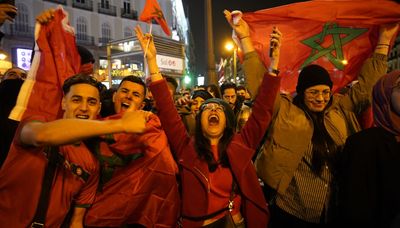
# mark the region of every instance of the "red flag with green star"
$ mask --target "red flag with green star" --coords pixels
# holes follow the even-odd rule
[[[356,78],[362,64],[372,53],[378,41],[379,25],[400,21],[400,4],[386,0],[372,0],[368,1],[352,0],[333,1],[329,0],[321,0],[297,3],[244,14],[243,18],[249,24],[251,32],[251,38],[265,65],[269,66],[269,36],[273,26],[277,26],[283,34],[279,66],[282,77],[282,90],[288,92],[294,92],[299,71],[303,67],[312,63],[321,65],[329,71],[334,84],[334,90],[343,87]]]
[[[150,23],[153,18],[161,27],[165,33],[166,35],[170,36],[171,34],[170,30],[166,21],[163,13],[157,1],[158,0],[146,0],[146,3],[144,8],[139,18],[140,21],[144,21],[145,22]]]

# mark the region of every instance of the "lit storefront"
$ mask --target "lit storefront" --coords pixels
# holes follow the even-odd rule
[[[145,66],[144,56],[139,42],[136,37],[113,41],[107,44],[107,58],[100,58],[100,65],[99,74],[105,73],[107,76],[106,83],[110,86],[117,84],[126,76],[131,75],[140,77],[144,80],[147,73],[147,69]],[[171,76],[177,79],[178,83],[180,82],[185,70],[185,66],[184,45],[180,42],[166,38],[154,35],[154,41],[157,51],[157,62],[160,69],[161,73]]]

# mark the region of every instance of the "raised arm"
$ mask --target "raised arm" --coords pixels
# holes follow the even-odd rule
[[[272,70],[277,70],[279,61],[281,33],[275,26],[270,36],[270,42],[272,54],[270,58],[270,64],[269,69],[266,69],[257,54],[252,43],[250,36],[250,29],[246,21],[244,21],[241,17],[236,15],[236,13],[225,10],[224,12],[226,20],[230,25],[235,33],[240,43],[241,48],[245,56],[244,64],[243,66],[249,91],[254,97],[258,94],[258,89],[262,81],[265,72],[270,71],[272,75],[275,75]],[[234,21],[238,21],[235,24]]]
[[[20,134],[21,143],[28,145],[38,146],[51,145],[59,145],[72,143],[87,138],[107,134],[124,132],[129,133],[141,133],[145,130],[146,114],[139,111],[127,111],[121,119],[104,121],[76,119],[62,119],[49,122],[37,122],[33,121],[26,124],[23,127]]]
[[[146,57],[147,63],[148,68],[150,73],[152,84],[151,82],[150,89],[157,103],[158,113],[162,126],[167,136],[170,143],[171,148],[174,153],[179,153],[180,151],[184,151],[184,147],[188,144],[190,138],[182,121],[174,105],[173,100],[170,93],[169,93],[167,85],[160,72],[156,60],[156,50],[151,34],[144,34],[139,26],[135,26],[135,31],[143,49]]]
[[[278,77],[277,73],[270,72],[266,72],[263,78],[259,93],[256,98],[253,106],[251,115],[245,126],[243,128],[240,133],[245,144],[251,148],[256,150],[261,140],[264,135],[266,130],[271,122],[273,113],[274,112],[276,96],[278,96],[279,91],[280,87],[280,77]],[[281,34],[277,28],[274,28],[275,32],[271,37],[270,43],[274,46],[273,48],[274,62],[272,66],[277,68],[279,61],[279,57],[281,42]]]
[[[399,25],[397,24],[392,24],[388,25],[382,25],[380,28],[378,43],[372,56],[365,61],[360,71],[358,78],[359,83],[355,84],[350,90],[347,97],[346,95],[340,102],[344,109],[360,113],[366,109],[371,104],[372,90],[373,87],[379,78],[386,74],[387,70],[387,57],[391,40],[398,29]]]
[[[17,8],[14,6],[10,4],[0,4],[0,25],[1,25],[6,21],[14,22],[14,18],[9,15],[13,14],[17,14]]]

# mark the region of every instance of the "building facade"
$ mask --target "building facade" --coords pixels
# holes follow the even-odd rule
[[[138,18],[147,0],[16,0],[15,4],[18,9],[18,14],[13,23],[4,23],[2,30],[6,34],[2,41],[2,48],[9,53],[8,61],[12,62],[13,65],[28,69],[30,65],[29,59],[34,43],[34,28],[36,16],[45,10],[51,8],[56,8],[59,4],[68,12],[70,24],[75,28],[76,40],[77,44],[84,46],[92,52],[96,60],[95,68],[100,69],[100,59],[107,59],[106,46],[110,41],[123,39],[135,36],[134,27],[139,24],[144,31],[149,31],[149,24],[139,21]],[[189,43],[188,34],[190,34],[187,19],[183,9],[181,0],[158,0],[164,14],[164,16],[172,32],[172,37],[167,37],[159,25],[154,22],[152,24],[152,34],[163,37],[180,41],[189,49],[193,45]]]
[[[394,45],[389,54],[388,59],[388,63],[389,71],[398,70],[400,70],[400,33],[399,35],[396,39]]]

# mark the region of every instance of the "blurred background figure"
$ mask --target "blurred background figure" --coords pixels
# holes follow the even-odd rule
[[[400,181],[395,181],[400,178],[400,81],[400,71],[394,71],[380,79],[373,88],[373,104],[374,123],[375,127],[364,130],[348,138],[343,153],[345,157],[343,165],[340,200],[340,209],[341,217],[339,221],[344,221],[346,226],[350,224],[362,227],[400,227]]]
[[[19,122],[9,119],[8,117],[13,107],[15,106],[18,95],[19,92],[24,80],[26,79],[27,73],[26,71],[20,68],[14,67],[6,71],[0,83],[0,146],[0,168],[4,161],[7,156],[10,146]]]
[[[215,98],[221,98],[221,94],[220,91],[219,86],[218,86],[214,84],[211,84],[207,86],[207,91]]]
[[[2,26],[5,21],[8,21],[13,22],[13,21],[17,14],[17,7],[16,9],[14,0],[3,0],[1,1],[0,2],[0,26]],[[0,31],[0,42],[4,34],[4,33]]]

